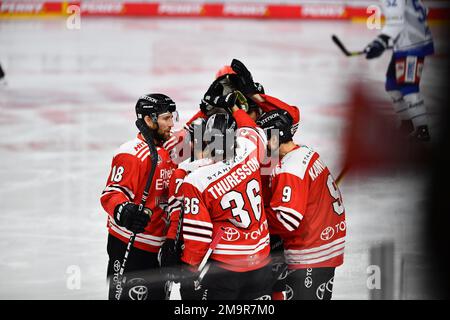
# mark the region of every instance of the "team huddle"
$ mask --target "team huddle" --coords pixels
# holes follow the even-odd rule
[[[221,68],[201,100],[198,111],[179,132],[172,132],[177,115],[175,101],[163,94],[156,93],[140,96],[135,108],[139,133],[136,138],[122,145],[115,154],[106,186],[101,197],[102,206],[108,214],[109,299],[153,300],[171,299],[173,283],[179,283],[182,300],[240,300],[259,299],[296,300],[309,299],[326,300],[332,297],[335,268],[343,264],[346,230],[345,212],[340,191],[331,173],[317,152],[307,146],[295,143],[293,139],[300,122],[299,109],[265,93],[263,86],[255,81],[247,66],[234,58],[230,65]],[[429,118],[419,87],[425,57],[434,53],[433,40],[426,21],[427,11],[421,1],[381,0],[386,21],[381,33],[362,52],[369,60],[380,56],[388,49],[394,50],[386,75],[385,87],[392,99],[399,122],[399,130],[413,141],[420,143],[430,141]],[[335,41],[344,53],[351,56],[339,41]]]
[[[145,122],[153,141],[146,141],[142,132],[134,139],[120,146],[112,161],[110,174],[101,198],[102,206],[108,214],[109,299],[153,300],[170,299],[174,282],[179,282],[181,298],[189,300],[314,299],[331,299],[335,268],[343,263],[346,230],[345,215],[341,194],[330,172],[317,152],[292,140],[300,120],[299,109],[265,93],[262,85],[253,81],[253,76],[242,62],[234,58],[231,65],[221,69],[201,101],[199,110],[179,132],[171,132],[177,115],[175,102],[168,96],[158,93],[141,96],[135,106],[137,118]],[[151,159],[157,160],[144,208],[139,206],[151,169]],[[126,247],[133,235],[132,249]],[[152,155],[152,143],[157,153]]]

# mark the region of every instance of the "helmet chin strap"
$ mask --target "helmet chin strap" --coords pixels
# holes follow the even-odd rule
[[[157,120],[157,117],[155,122],[155,117],[152,113],[151,115],[146,115],[149,116],[154,124],[156,124],[156,128],[154,129],[152,129],[146,122],[146,124],[148,128],[152,134],[153,139],[158,140],[156,141],[161,142],[163,141],[163,137],[158,133],[159,127]],[[145,119],[145,116],[144,117]]]

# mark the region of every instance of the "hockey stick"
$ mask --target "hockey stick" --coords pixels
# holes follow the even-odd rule
[[[144,211],[144,207],[149,194],[150,187],[151,187],[158,160],[157,151],[153,141],[153,137],[148,127],[145,122],[141,119],[137,119],[135,123],[137,127],[145,139],[150,151],[151,163],[150,172],[146,182],[140,204],[139,203],[138,212],[140,213]],[[116,287],[116,299],[119,301],[123,290],[122,286],[123,282],[123,275],[131,249],[134,243],[136,237],[136,233],[132,233],[129,239],[128,243],[119,273],[118,278],[118,282],[121,285]]]
[[[345,175],[348,171],[349,169],[349,165],[344,165],[344,166],[341,171],[337,177],[335,181],[336,185],[339,185]]]
[[[201,288],[201,283],[204,277],[208,271],[210,267],[210,263],[207,263],[210,257],[217,246],[223,235],[225,231],[225,228],[220,228],[214,237],[208,248],[208,249],[201,261],[197,270],[198,274],[197,278],[193,282],[194,285],[193,290],[196,291]],[[191,281],[192,279],[192,271],[187,272],[189,274],[186,278],[186,274],[181,273],[180,280],[185,279]]]
[[[353,51],[351,52],[347,50],[347,49],[336,35],[332,35],[332,40],[340,49],[347,57],[361,55],[366,53],[366,51],[365,50],[361,51]]]
[[[363,55],[367,53],[367,51],[366,49],[361,51],[348,51],[348,50],[336,35],[332,35],[332,40],[340,49],[347,57]],[[393,48],[392,46],[388,46],[387,45],[386,50],[388,50]]]
[[[177,249],[179,240],[181,232],[184,215],[184,202],[183,200],[181,206],[180,211],[180,215],[179,220],[177,226],[176,235],[174,243],[174,247],[176,251]],[[174,282],[174,280],[173,279],[169,279],[167,285],[165,300],[170,300],[170,297]],[[174,278],[174,276],[171,277]]]
[[[225,230],[222,226],[218,231],[211,243],[197,270],[199,273],[198,279],[194,281],[195,288],[199,288],[202,281],[204,277],[209,269],[210,265],[208,264],[207,263],[210,257],[217,246],[223,235],[225,231]]]

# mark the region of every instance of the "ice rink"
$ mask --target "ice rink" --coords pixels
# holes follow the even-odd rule
[[[274,21],[252,20],[84,18],[80,30],[68,30],[65,20],[0,20],[0,61],[7,75],[7,85],[0,87],[0,204],[0,299],[107,299],[106,214],[101,207],[99,199],[107,178],[114,149],[136,135],[134,105],[142,93],[163,92],[175,100],[183,123],[198,109],[198,104],[219,68],[237,58],[244,62],[252,72],[255,80],[263,84],[266,92],[301,108],[301,121],[296,140],[317,150],[336,176],[341,170],[348,82],[356,79],[371,85],[379,99],[389,101],[383,90],[384,75],[390,55],[386,54],[380,59],[368,62],[362,57],[345,58],[330,40],[331,33],[339,35],[351,49],[361,49],[378,34],[378,30],[368,30],[363,23],[311,21]],[[370,246],[394,240],[396,272],[400,269],[402,257],[408,257],[408,270],[423,269],[424,255],[422,230],[424,194],[420,171],[405,173],[398,170],[377,176],[345,178],[341,186],[348,226],[344,266],[337,269],[334,285],[334,299],[369,299],[367,284]],[[439,102],[439,76],[443,57],[438,55],[426,60],[422,88],[430,110]],[[421,274],[412,271],[408,277],[408,293],[400,290],[400,278],[396,277],[395,298],[427,298],[426,291],[417,289]],[[432,26],[438,51],[445,47],[439,26]],[[80,272],[81,287],[72,287],[73,271]]]

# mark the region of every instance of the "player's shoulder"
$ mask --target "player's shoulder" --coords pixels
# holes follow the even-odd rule
[[[179,169],[185,172],[189,172],[190,173],[195,171],[198,169],[208,165],[212,164],[212,161],[209,159],[204,158],[206,159],[199,159],[194,161],[190,161],[190,159],[187,159],[182,162],[178,165],[178,169]]]
[[[176,181],[179,179],[184,179],[188,173],[187,171],[179,167],[172,172],[172,173],[170,180],[175,182]]]
[[[296,176],[300,178],[300,179],[304,179],[305,174],[308,168],[312,165],[313,161],[319,157],[319,154],[310,147],[305,145],[302,145],[285,155],[281,161],[281,167],[279,173],[288,173]]]
[[[207,163],[197,168],[191,172],[185,177],[184,182],[188,183],[192,185],[202,192],[212,183],[217,180],[228,172],[230,171],[230,167],[227,163],[223,162],[218,162],[214,163]]]
[[[149,151],[148,145],[147,145],[145,141],[140,140],[139,138],[135,138],[124,143],[117,148],[115,152],[115,156],[124,155],[130,155],[136,157],[142,156],[145,153]]]

